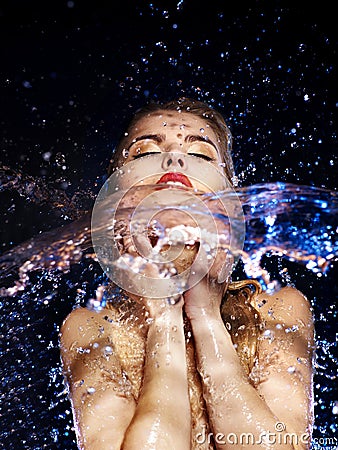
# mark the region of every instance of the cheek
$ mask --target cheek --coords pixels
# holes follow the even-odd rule
[[[127,190],[135,186],[144,186],[155,185],[159,179],[159,175],[145,176],[144,171],[140,170],[133,170],[124,172],[122,177],[119,179],[117,187],[120,189]],[[122,170],[123,172],[123,167]]]
[[[227,178],[224,173],[223,169],[216,163],[206,163],[203,161],[197,162],[193,166],[192,164],[191,170],[187,172],[187,174],[192,182],[193,186],[200,190],[204,191],[215,192],[223,190],[229,188],[230,184]]]

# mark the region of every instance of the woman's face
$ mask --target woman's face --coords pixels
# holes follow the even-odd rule
[[[167,183],[194,189],[204,192],[221,189],[220,181],[215,182],[215,174],[219,173],[221,178],[220,164],[222,160],[217,136],[208,123],[200,117],[190,113],[174,111],[157,111],[141,118],[130,130],[125,141],[123,153],[119,159],[120,167],[131,163],[132,185]]]
[[[211,220],[211,214],[215,213],[214,217],[233,216],[233,206],[224,205],[222,201],[212,197],[213,201],[207,205],[203,201],[211,197],[195,194],[213,193],[231,187],[231,183],[227,180],[221,167],[222,161],[219,138],[205,119],[188,112],[168,111],[156,111],[142,117],[130,127],[122,144],[124,148],[116,158],[118,169],[114,171],[103,191],[105,196],[113,193],[111,210],[117,209],[113,220],[122,225],[118,232],[122,253],[128,246],[147,259],[156,245],[156,259],[160,254],[165,262],[173,263],[178,274],[186,273],[195,260],[205,268],[201,271],[205,274],[206,260],[209,268],[214,259],[214,250],[210,251],[211,259],[205,256],[205,246],[199,246],[203,239],[200,230],[205,230],[204,240],[209,236],[217,237],[220,233],[224,241],[228,233],[228,222],[220,220]],[[165,232],[170,240],[158,240]],[[199,277],[201,270],[197,268],[194,276]],[[224,260],[227,252],[222,250],[221,255]],[[215,248],[214,239],[212,246],[208,244],[208,248]],[[133,230],[132,237],[127,233]],[[176,226],[179,228],[171,235]],[[149,232],[147,237],[143,231]],[[127,223],[132,223],[126,228]]]

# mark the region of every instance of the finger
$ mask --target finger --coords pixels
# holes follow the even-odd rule
[[[133,243],[139,255],[143,257],[151,259],[154,253],[153,248],[148,238],[144,235],[139,233],[140,234],[135,234],[133,237]]]
[[[127,236],[123,236],[122,240],[123,244],[123,251],[126,253],[128,253],[136,257],[137,256],[139,256],[137,252],[137,250],[135,246],[132,237],[129,235],[125,235]]]

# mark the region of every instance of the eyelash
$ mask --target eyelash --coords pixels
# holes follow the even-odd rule
[[[196,153],[188,153],[188,155],[195,156],[195,157],[199,157],[206,160],[207,161],[213,161],[215,160],[211,157],[210,157],[207,155]]]
[[[215,160],[211,157],[210,157],[207,155],[196,153],[190,153],[187,155],[198,157],[203,159],[207,161],[213,161]],[[133,159],[138,159],[142,157],[154,154],[157,154],[161,152],[145,152],[143,153],[137,154],[133,156]]]
[[[133,159],[137,159],[142,157],[154,154],[158,154],[161,152],[143,152],[145,153],[140,153],[133,156]]]

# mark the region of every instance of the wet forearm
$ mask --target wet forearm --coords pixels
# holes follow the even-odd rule
[[[146,359],[144,371],[143,385],[134,417],[126,434],[123,449],[134,449],[136,444],[138,448],[153,448],[188,449],[190,444],[190,406],[188,392],[185,343],[183,325],[182,310],[169,307],[160,317],[154,319],[149,328],[146,347]]]
[[[271,434],[277,431],[275,427],[278,420],[254,387],[250,383],[237,355],[229,334],[225,328],[220,316],[203,314],[191,321],[195,342],[198,360],[198,368],[201,374],[203,386],[203,392],[212,426],[214,440],[219,432],[216,447],[224,450],[226,443],[231,444],[231,448],[242,448],[244,442],[240,443],[241,435],[257,444],[259,448],[292,449],[292,445],[272,443]],[[231,442],[226,441],[231,435]],[[234,443],[238,440],[238,446]]]

